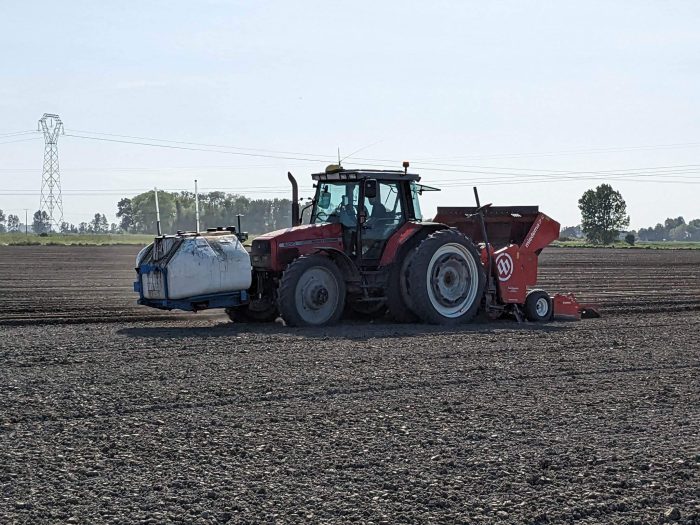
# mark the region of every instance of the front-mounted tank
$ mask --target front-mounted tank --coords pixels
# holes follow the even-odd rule
[[[177,309],[191,311],[213,308],[229,308],[247,303],[252,276],[250,256],[232,229],[219,229],[200,233],[188,232],[156,237],[152,243],[139,252],[136,261],[137,280],[134,284],[134,290],[139,293],[139,304],[167,310]]]

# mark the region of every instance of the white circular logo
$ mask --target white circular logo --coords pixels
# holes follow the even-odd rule
[[[496,259],[496,266],[498,274],[498,277],[501,282],[507,281],[511,278],[513,271],[514,265],[511,256],[507,253],[503,253],[498,255]]]

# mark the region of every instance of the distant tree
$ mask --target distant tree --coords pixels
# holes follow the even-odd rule
[[[625,242],[628,244],[632,246],[635,244],[635,234],[630,232],[625,235]]]
[[[576,226],[571,226],[562,228],[560,232],[560,237],[575,238],[579,238],[583,237],[583,235],[580,224]]]
[[[13,232],[15,232],[19,230],[20,221],[18,216],[16,215],[10,214],[7,219],[7,227],[8,231]]]
[[[94,218],[90,221],[89,226],[89,231],[92,233],[99,233],[99,229],[101,220],[101,216],[102,217],[100,213],[95,213]]]
[[[32,229],[34,233],[38,234],[47,233],[50,231],[50,219],[48,214],[46,211],[38,210],[34,213],[33,218]]]
[[[201,228],[236,225],[236,217],[239,213],[244,216],[242,223],[244,230],[253,233],[262,233],[287,227],[291,224],[291,202],[287,199],[251,199],[242,195],[215,191],[199,195]],[[195,226],[195,205],[193,192],[158,192],[162,232],[172,232],[178,230],[192,231]],[[128,231],[143,233],[154,233],[156,228],[155,222],[156,218],[153,191],[134,196],[131,200],[125,199],[119,200],[117,215],[121,217],[127,216],[131,218]],[[122,222],[122,231],[126,225]]]
[[[0,211],[0,233],[4,233],[6,231],[6,227],[5,223],[6,221],[6,217],[3,211],[1,209]]]
[[[116,223],[111,223],[109,227],[109,233],[112,234],[118,234],[122,233],[122,231]]]
[[[687,224],[681,224],[674,227],[669,231],[668,239],[675,241],[686,241],[690,240],[690,236],[689,227]]]
[[[73,233],[77,233],[77,228],[71,223],[69,223],[65,221],[61,223],[60,228],[60,232],[66,234]]]
[[[680,216],[676,218],[668,218],[665,220],[664,227],[666,231],[667,232],[669,232],[673,229],[679,226],[684,225],[685,225],[685,221],[683,217],[681,216]]]
[[[696,241],[700,241],[700,219],[696,219],[688,222],[687,229],[689,236],[689,240]]]
[[[133,208],[131,199],[127,198],[122,198],[117,204],[117,211],[116,215],[120,220],[120,228],[126,232],[131,230],[134,225]]]
[[[78,233],[82,234],[89,233],[89,224],[85,222],[81,222],[78,226]]]
[[[98,213],[96,213],[93,218],[90,222],[88,226],[88,232],[98,234],[103,233],[107,233],[109,230],[109,224],[105,215]]]
[[[579,206],[582,216],[582,229],[588,239],[595,243],[609,244],[618,237],[619,231],[629,225],[629,217],[626,212],[626,204],[620,193],[607,184],[602,184],[595,189],[586,191],[579,200]]]

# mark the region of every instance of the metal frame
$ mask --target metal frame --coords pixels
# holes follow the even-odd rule
[[[43,132],[45,143],[45,147],[40,202],[40,211],[46,211],[49,219],[48,230],[59,232],[63,221],[63,210],[57,142],[59,135],[64,134],[63,123],[58,115],[45,113],[38,123],[38,130]]]
[[[248,303],[249,298],[248,292],[244,290],[231,292],[226,292],[196,296],[180,299],[170,299],[169,295],[167,273],[167,268],[161,268],[160,266],[151,264],[143,264],[138,267],[138,280],[134,282],[134,291],[139,293],[138,304],[165,310],[177,309],[187,311],[197,311],[216,308],[227,308],[240,306]],[[144,297],[143,286],[143,275],[156,272],[162,272],[164,281],[164,299],[148,299]]]

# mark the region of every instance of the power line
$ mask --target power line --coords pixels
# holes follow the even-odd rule
[[[163,148],[193,151],[198,151],[223,154],[235,155],[262,158],[267,158],[283,160],[292,160],[312,162],[327,162],[327,160],[295,157],[276,155],[250,153],[234,151],[225,151],[193,147],[179,146],[168,144],[160,144],[132,141],[99,137],[93,137],[69,134],[67,132],[66,136],[70,137],[94,140],[120,143]]]
[[[428,161],[436,159],[441,160],[457,160],[474,159],[540,157],[547,157],[567,155],[573,155],[607,153],[654,150],[665,149],[692,148],[700,146],[700,142],[688,142],[686,143],[681,143],[654,145],[599,148],[581,149],[563,150],[547,152],[539,152],[504,154],[480,155],[441,157],[426,157],[414,159],[418,161]]]
[[[123,135],[111,133],[104,133],[69,129],[68,131],[78,133],[85,135],[99,135],[104,136],[126,138],[138,140],[176,144],[226,149],[231,149],[243,151],[254,151],[266,153],[273,153],[287,155],[300,155],[318,157],[322,157],[334,161],[335,157],[331,155],[315,154],[300,152],[245,147],[211,144],[195,142],[175,140],[161,139],[146,137],[127,135]]]
[[[27,134],[33,133],[35,134],[39,132],[36,130],[25,130],[27,131],[22,131],[8,132],[0,134],[0,137],[4,137],[11,136]]]
[[[66,134],[68,136],[87,139],[155,147],[186,150],[193,151],[200,151],[256,157],[313,162],[325,162],[318,159],[279,156],[275,155],[223,151],[172,145],[166,144],[157,144],[106,138],[81,136]],[[444,168],[434,168],[429,165],[419,165],[414,167],[423,171],[429,171],[451,173],[484,174],[491,175],[506,175],[513,176],[514,172],[499,172],[483,170]],[[596,173],[614,173],[625,170],[612,170],[595,172],[587,171],[540,170],[527,169],[526,171],[538,171],[556,174],[574,175]],[[392,165],[379,165],[375,164],[371,167],[395,167]],[[352,163],[348,165],[370,167],[356,163]],[[511,170],[517,170],[517,168],[505,168]]]
[[[556,152],[516,154],[509,154],[454,157],[436,157],[414,159],[418,162],[414,167],[421,166],[423,170],[430,166],[439,166],[457,168],[497,169],[503,170],[546,171],[557,171],[557,170],[480,166],[435,162],[428,162],[433,159],[441,160],[477,158],[499,158],[512,157],[574,154],[590,152],[594,153],[599,152],[630,151],[653,149],[662,149],[700,146],[700,142],[639,146],[581,149],[583,150],[564,150]],[[173,144],[180,144],[210,148],[232,149],[242,151],[273,153],[283,155],[302,155],[308,158],[302,160],[317,162],[335,161],[336,157],[332,155],[294,152],[289,151],[235,146],[153,138],[118,134],[76,130],[67,130],[78,133],[82,133],[81,137],[97,139],[100,137],[85,137],[84,134],[134,139],[141,141],[161,142]],[[392,163],[390,167],[394,167],[399,164],[401,160],[356,157],[354,160],[374,162]],[[379,143],[375,142],[358,150],[347,156],[344,160],[369,147]],[[142,145],[162,146],[162,145],[138,142]],[[287,158],[278,156],[264,155],[269,158]],[[313,160],[307,157],[317,157]]]
[[[694,184],[694,177],[680,175],[684,173],[692,174],[699,165],[666,166],[592,171],[542,170],[530,168],[509,168],[486,166],[465,166],[443,163],[419,163],[413,167],[424,172],[433,172],[476,175],[485,175],[490,178],[451,179],[442,181],[446,187],[459,187],[461,182],[468,184],[478,183],[485,184],[529,183],[552,182],[563,180],[598,180],[602,176],[613,179],[625,179],[633,181],[632,176],[649,177],[653,175],[664,178],[664,180],[646,179],[647,182],[687,183]],[[252,157],[311,162],[326,162],[332,156],[322,155],[304,154],[323,158],[291,157],[284,155],[272,155],[260,153],[249,153],[238,151],[224,151],[208,149],[213,147],[255,151],[276,151],[251,148],[246,148],[180,141],[167,141],[163,139],[151,139],[140,137],[101,133],[101,135],[119,137],[132,137],[140,140],[128,140],[67,134],[67,136],[86,139],[164,148],[248,156]],[[394,161],[383,159],[367,159],[376,162],[371,166],[351,162],[349,166],[365,167],[395,167]],[[139,141],[142,140],[157,140],[171,144],[157,144]],[[250,169],[255,167],[225,167],[225,169]],[[670,180],[669,175],[688,180]],[[173,144],[187,144],[205,147],[182,146]],[[690,145],[696,143],[686,143],[668,146]],[[377,163],[391,161],[390,165]],[[155,168],[157,172],[163,168]],[[498,176],[498,181],[492,178]]]
[[[39,140],[42,138],[40,137],[32,137],[30,138],[20,139],[16,140],[6,141],[0,142],[0,145],[5,144],[10,144],[15,143],[28,141]]]
[[[214,170],[262,169],[280,169],[279,165],[266,164],[264,165],[241,165],[237,166],[225,165],[211,165],[189,166],[155,167],[66,167],[64,163],[64,167],[72,172],[77,171],[89,171],[93,172],[114,171],[136,171],[140,172],[149,171],[155,171],[162,172],[166,171],[205,170],[209,169]],[[25,172],[31,172],[36,171],[35,168],[0,168],[0,171]],[[308,166],[308,164],[286,164],[285,167],[303,167]]]

